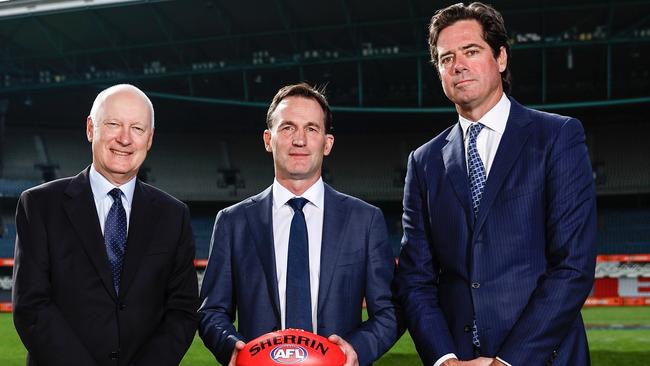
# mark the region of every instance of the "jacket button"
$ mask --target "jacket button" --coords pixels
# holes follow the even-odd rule
[[[463,330],[465,333],[469,333],[471,331],[471,327],[469,325],[465,325],[463,329]]]
[[[476,282],[472,283],[471,286],[472,288],[477,289],[480,287],[480,283]]]
[[[109,356],[110,359],[115,360],[119,359],[119,351],[114,351],[110,353]]]
[[[124,303],[120,303],[119,305],[119,309],[121,310],[125,310],[126,309],[126,305]]]

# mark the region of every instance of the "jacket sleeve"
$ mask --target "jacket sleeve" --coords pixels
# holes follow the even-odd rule
[[[394,273],[394,259],[388,238],[385,221],[383,215],[379,209],[375,207],[368,232],[368,254],[365,283],[365,296],[368,314],[368,319],[352,332],[343,336],[354,348],[359,360],[359,365],[364,366],[370,364],[390,349],[405,330],[401,325],[401,318],[396,307],[391,290],[391,284]]]
[[[551,355],[560,344],[579,314],[581,308],[593,285],[595,266],[597,221],[596,214],[596,195],[584,132],[579,121],[575,119],[567,119],[552,143],[546,167],[546,251],[548,267],[545,275],[541,278],[526,307],[504,342],[497,355],[512,365],[526,365],[538,363],[541,355]]]
[[[14,261],[14,281],[12,297],[14,325],[31,358],[35,359],[38,364],[56,365],[98,365],[82,342],[63,316],[59,308],[51,299],[53,290],[50,280],[50,263],[48,234],[42,211],[38,206],[38,200],[27,191],[22,194],[19,200],[16,213],[16,225],[17,231]]]
[[[244,339],[235,329],[233,324],[235,319],[236,307],[235,289],[233,285],[231,259],[232,233],[227,212],[222,210],[217,215],[213,231],[209,257],[201,288],[200,297],[202,302],[199,310],[201,317],[199,329],[199,333],[205,345],[222,365],[227,365],[230,359],[236,342]]]
[[[167,284],[164,320],[158,326],[152,337],[139,349],[133,361],[133,365],[178,365],[191,344],[197,329],[198,317],[197,311],[198,305],[198,283],[196,271],[194,266],[195,246],[190,221],[190,214],[188,209],[185,205],[182,212],[182,229],[178,245],[172,274]]]
[[[420,167],[413,153],[409,157],[404,191],[403,212],[403,228],[404,232],[395,281],[396,292],[404,311],[406,324],[422,361],[424,365],[432,365],[441,357],[447,354],[453,353],[457,354],[452,337],[443,313],[438,304],[438,265],[431,249],[431,235],[427,224],[429,220],[426,202],[427,185],[422,176]]]

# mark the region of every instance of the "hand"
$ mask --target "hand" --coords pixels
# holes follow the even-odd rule
[[[441,366],[493,366],[493,362],[497,360],[490,358],[480,357],[475,359],[467,361],[462,361],[455,359],[450,359],[445,361]],[[504,364],[499,363],[500,366]]]
[[[245,343],[242,341],[238,341],[235,343],[235,347],[233,350],[231,358],[229,362],[228,366],[236,366],[236,359],[239,351],[243,349],[245,347]]]
[[[489,366],[505,366],[505,364],[500,361],[499,360],[495,358],[490,364]]]
[[[328,340],[333,343],[338,345],[346,356],[346,361],[344,366],[359,366],[358,358],[357,354],[352,346],[342,338],[340,336],[333,334],[328,337]]]

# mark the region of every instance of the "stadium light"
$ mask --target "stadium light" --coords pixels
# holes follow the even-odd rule
[[[32,15],[40,13],[65,11],[66,10],[74,10],[76,7],[82,9],[97,6],[102,6],[133,2],[140,2],[143,0],[30,0],[22,1],[0,0],[0,13],[0,18],[6,17]]]

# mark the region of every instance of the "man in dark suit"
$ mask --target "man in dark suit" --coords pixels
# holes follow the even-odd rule
[[[433,63],[437,69],[445,94],[455,104],[460,120],[410,155],[404,193],[403,240],[396,280],[397,292],[405,313],[407,324],[424,365],[511,365],[515,366],[556,365],[577,366],[589,364],[588,347],[580,310],[592,286],[595,266],[596,211],[595,192],[584,133],[579,120],[525,108],[505,94],[509,92],[508,39],[501,14],[480,2],[468,6],[457,4],[437,12],[432,19],[429,39]]]
[[[13,302],[15,327],[28,352],[27,365],[91,366],[96,365],[178,365],[192,341],[197,325],[198,292],[196,272],[193,266],[194,246],[187,206],[163,192],[138,180],[136,176],[152,143],[154,127],[153,105],[143,92],[131,85],[117,85],[103,91],[97,96],[87,121],[87,136],[92,145],[93,164],[76,176],[57,180],[25,191],[18,202],[16,217],[17,234],[14,273]]]
[[[336,191],[321,180],[322,159],[329,154],[333,145],[331,113],[325,97],[306,83],[282,87],[273,100],[267,114],[267,129],[263,134],[266,150],[273,155],[275,174],[274,184],[259,194],[219,212],[216,219],[208,264],[201,288],[201,312],[200,335],[220,363],[233,365],[237,354],[247,341],[271,331],[288,328],[300,328],[325,336],[339,345],[347,356],[346,365],[367,365],[387,351],[398,338],[397,321],[390,288],[394,267],[393,255],[388,241],[384,218],[380,210],[360,200]],[[362,322],[362,305],[365,297],[369,319]],[[238,322],[238,331],[233,327],[236,313]]]

